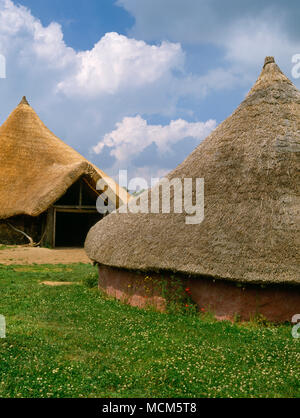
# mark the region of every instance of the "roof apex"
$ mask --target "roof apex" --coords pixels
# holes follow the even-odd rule
[[[297,89],[296,88],[290,79],[284,74],[276,63],[275,59],[271,56],[267,56],[265,59],[263,68],[256,82],[253,86],[249,93],[248,92],[247,98],[259,90],[266,90],[270,88],[275,88],[275,86],[279,86],[281,84],[285,90],[289,86],[293,88],[296,93]]]
[[[268,56],[265,58],[264,67],[264,68],[269,64],[273,63],[276,64],[275,59],[273,56]]]
[[[23,96],[22,100],[20,101],[19,105],[24,104],[30,106],[27,100],[26,96]]]

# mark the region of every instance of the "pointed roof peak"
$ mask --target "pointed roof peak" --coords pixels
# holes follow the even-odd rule
[[[282,72],[278,65],[277,64],[274,57],[272,56],[267,56],[265,59],[262,72],[260,76],[261,77],[266,75],[267,74],[270,78],[278,76],[278,74],[280,74],[286,78],[287,78]]]
[[[277,64],[274,57],[272,56],[267,56],[265,59],[262,71],[260,75],[260,79],[261,78],[266,76],[271,79],[273,78],[277,79],[279,76],[279,74],[285,78],[286,79],[288,78],[283,74],[281,70]]]
[[[256,82],[248,94],[247,99],[252,96],[255,92],[264,90],[267,92],[270,88],[276,90],[278,94],[278,88],[280,88],[281,93],[284,97],[284,90],[288,89],[292,89],[296,95],[298,92],[296,88],[292,82],[281,70],[277,64],[273,56],[267,56],[265,59],[263,68],[261,73]]]
[[[263,69],[264,68],[269,64],[273,63],[276,64],[275,59],[273,56],[267,56],[265,59],[264,65]]]
[[[23,96],[23,97],[20,103],[19,104],[19,105],[24,104],[30,106],[27,100],[26,96]]]

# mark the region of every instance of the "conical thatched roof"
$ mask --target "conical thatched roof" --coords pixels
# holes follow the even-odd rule
[[[146,214],[111,215],[93,227],[87,238],[86,249],[90,258],[104,265],[120,268],[159,271],[169,270],[192,275],[203,275],[214,278],[259,283],[300,283],[300,180],[299,176],[300,160],[300,93],[292,83],[280,70],[272,57],[268,57],[262,72],[253,88],[237,110],[214,131],[182,164],[169,174],[168,179],[189,177],[205,179],[205,221],[199,225],[185,225],[185,214]]]
[[[71,185],[77,181],[84,174],[93,187],[101,177],[107,177],[109,184],[116,186],[115,182],[107,176],[78,153],[55,136],[43,123],[28,103],[24,96],[20,103],[0,128],[0,220],[18,215],[38,216],[63,195]],[[117,196],[120,200],[120,204],[128,201],[128,193],[117,185]],[[109,196],[113,192],[109,190],[105,193]]]

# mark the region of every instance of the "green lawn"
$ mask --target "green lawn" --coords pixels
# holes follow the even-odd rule
[[[300,397],[299,375],[300,353],[300,340],[292,339],[290,325],[265,327],[252,324],[232,324],[228,322],[216,322],[206,317],[162,314],[150,311],[144,311],[123,305],[100,294],[97,289],[91,289],[82,282],[92,282],[96,271],[91,265],[60,266],[0,267],[0,313],[7,318],[7,339],[0,340],[0,397]],[[40,284],[40,281],[72,281],[79,283],[72,286],[51,288]]]
[[[0,244],[0,251],[13,249],[17,247],[11,246],[5,246],[7,245]]]

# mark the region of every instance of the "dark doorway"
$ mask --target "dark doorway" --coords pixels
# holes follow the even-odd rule
[[[55,247],[83,247],[87,235],[91,227],[101,220],[101,215],[96,212],[89,213],[85,212],[72,212],[56,211],[56,217],[55,240]]]

